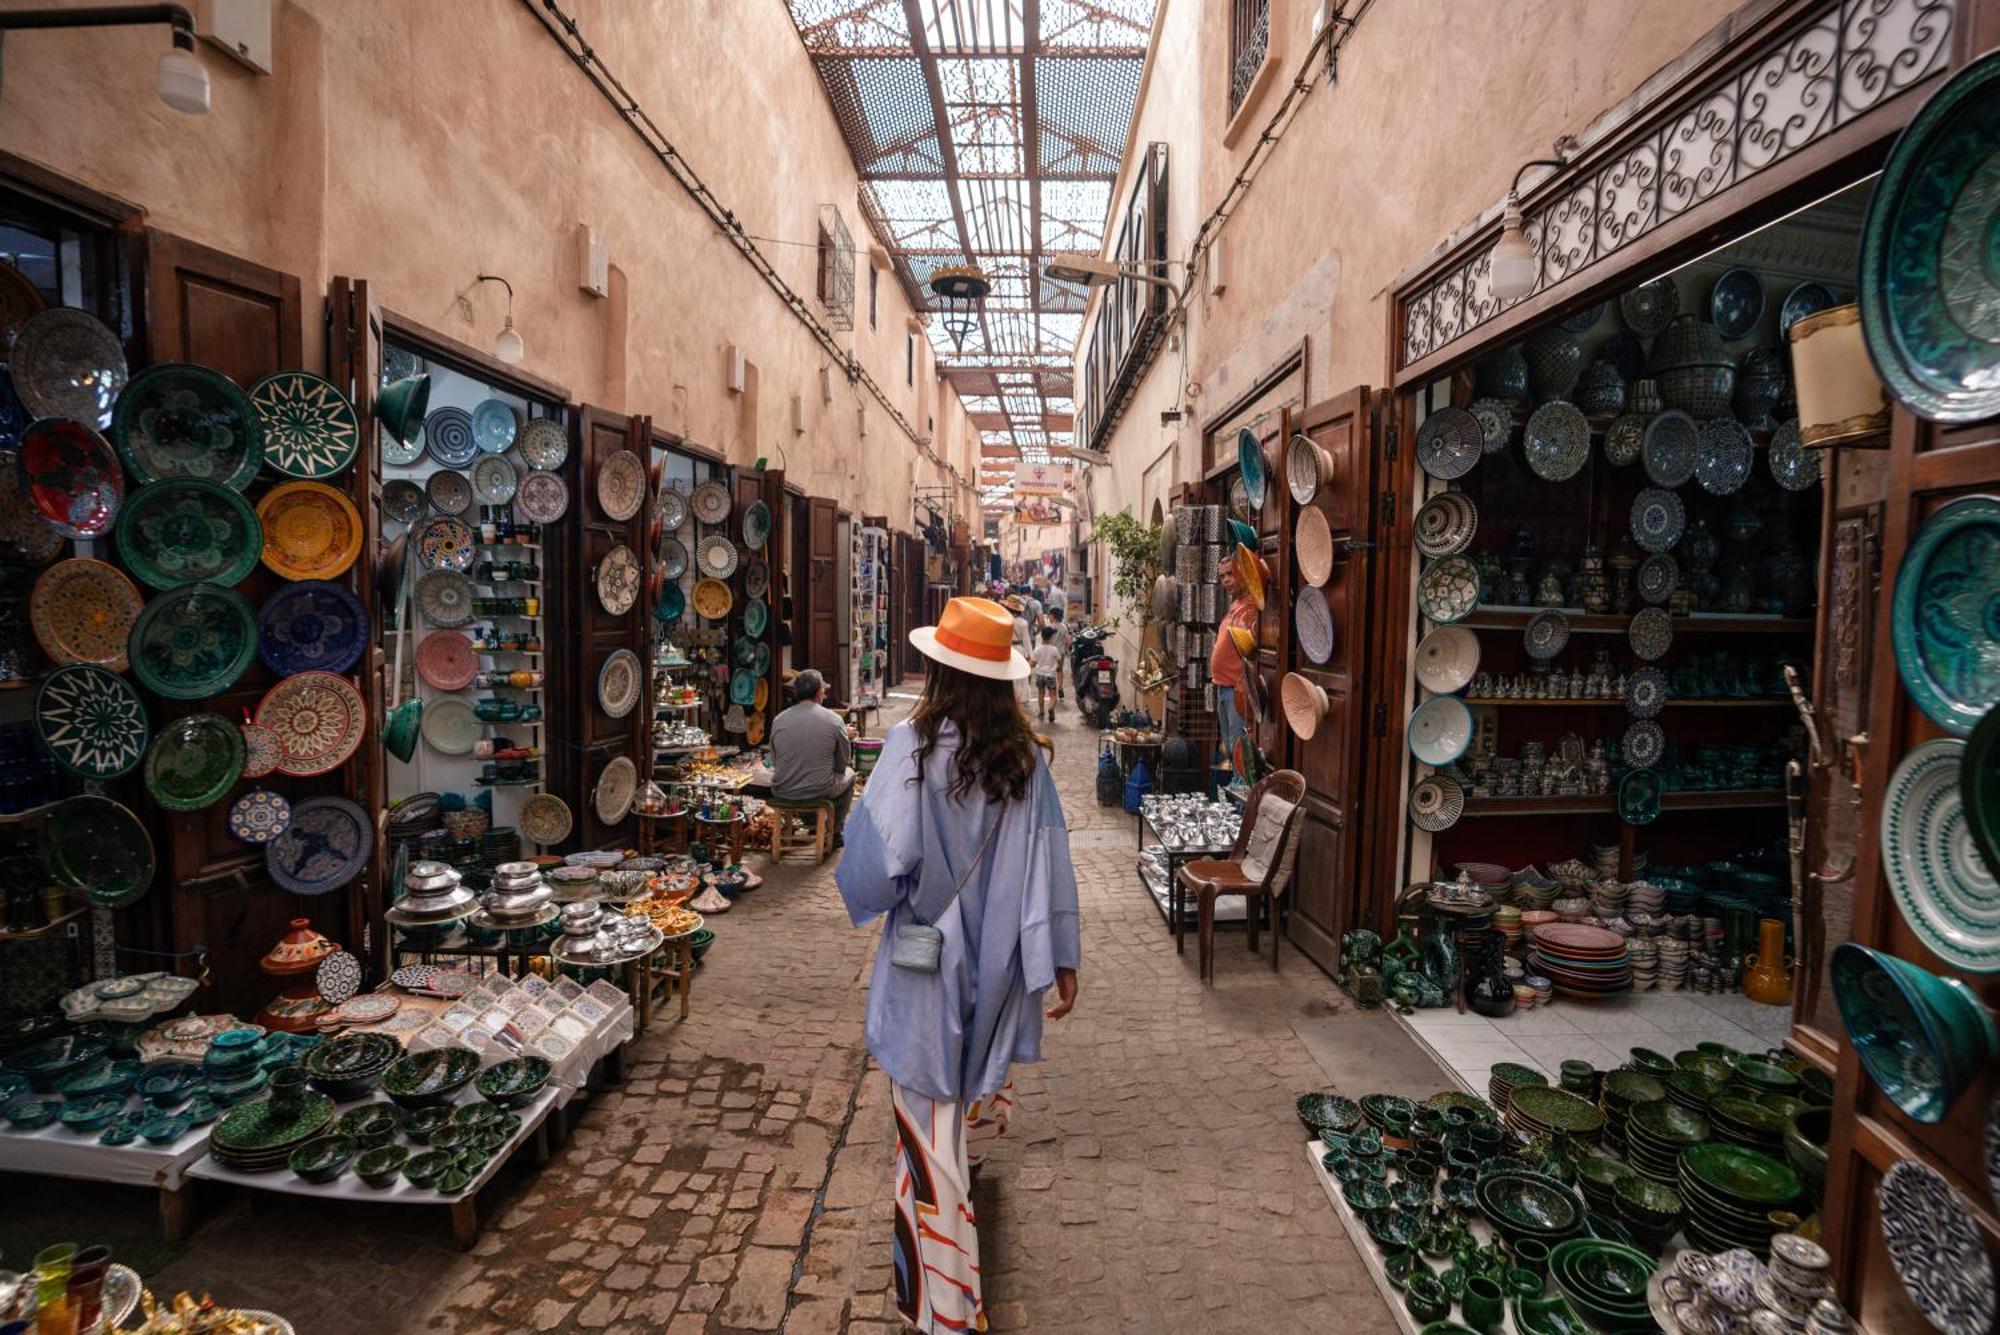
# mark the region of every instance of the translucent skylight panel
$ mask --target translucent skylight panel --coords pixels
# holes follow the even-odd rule
[[[918,8],[926,38],[933,49],[942,52],[971,51],[1002,51],[1018,47],[1022,42],[1023,27],[1020,0],[919,0]]]
[[[911,43],[903,0],[790,0],[789,10],[809,51],[886,48],[907,49]]]
[[[1101,48],[1146,51],[1157,0],[1042,0],[1040,11],[1041,39],[1050,48]]]
[[[961,172],[988,175],[1018,174],[1026,170],[1018,109],[1013,107],[950,107],[951,131]]]
[[[1021,100],[1019,93],[1019,62],[1012,59],[941,59],[937,62],[941,92],[946,104],[1018,105]]]
[[[1073,351],[1080,336],[1083,319],[1081,315],[1043,313],[1039,319],[1044,339],[1065,350]]]
[[[961,395],[961,403],[968,412],[997,412],[1002,410],[1002,401],[999,396],[985,395]]]
[[[962,182],[966,208],[966,223],[976,252],[1025,252],[1032,242],[1029,214],[1028,184],[1025,178],[1008,178],[971,180]]]

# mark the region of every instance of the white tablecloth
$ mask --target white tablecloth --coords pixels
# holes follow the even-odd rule
[[[160,1147],[139,1139],[121,1147],[99,1144],[96,1132],[87,1135],[71,1132],[57,1122],[33,1132],[0,1125],[0,1171],[61,1177],[143,1187],[180,1188],[190,1166],[204,1154],[209,1126],[191,1128],[176,1141]]]

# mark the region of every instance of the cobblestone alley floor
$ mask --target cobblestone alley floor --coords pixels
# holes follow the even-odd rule
[[[863,986],[874,934],[849,928],[828,866],[780,869],[722,920],[687,1022],[666,1018],[633,1048],[624,1087],[594,1094],[550,1165],[504,1171],[480,1198],[487,1229],[472,1252],[455,1251],[443,1213],[238,1192],[203,1198],[200,1229],[149,1281],[169,1293],[183,1285],[292,1315],[302,1335],[600,1330],[657,1332],[894,1330],[888,1243],[892,1193],[887,1085],[862,1048]],[[1082,889],[1084,968],[1077,1012],[1049,1028],[1043,1064],[1018,1068],[1014,1131],[991,1156],[977,1192],[989,1310],[996,1331],[1388,1331],[1394,1324],[1301,1157],[1293,1094],[1327,1082],[1291,1025],[1342,1009],[1341,993],[1293,950],[1277,976],[1232,933],[1221,937],[1216,987],[1198,985],[1192,942],[1182,958],[1134,880],[1132,818],[1094,803],[1095,739],[1068,710],[1052,731]]]

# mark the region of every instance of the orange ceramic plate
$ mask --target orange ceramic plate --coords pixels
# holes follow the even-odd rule
[[[121,673],[129,668],[128,639],[144,603],[136,586],[113,565],[87,558],[70,558],[48,568],[38,577],[30,598],[30,621],[39,645],[56,664],[90,663]]]
[[[346,495],[332,487],[312,481],[292,481],[270,490],[257,507],[264,534],[263,563],[286,580],[334,579],[353,565],[361,550],[363,531],[360,516]]]
[[[692,602],[697,613],[706,620],[719,620],[727,616],[733,604],[733,595],[728,585],[717,579],[705,578],[695,584],[692,594]]]
[[[1239,544],[1234,557],[1239,580],[1259,610],[1263,610],[1265,605],[1265,590],[1259,558],[1249,547]]]

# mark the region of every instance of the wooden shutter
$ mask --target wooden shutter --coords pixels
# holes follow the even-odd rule
[[[807,588],[793,592],[806,605],[807,641],[806,665],[816,669],[843,694],[846,677],[837,656],[835,576],[838,530],[836,501],[812,496],[808,502],[808,557]]]
[[[574,646],[573,705],[579,761],[576,820],[583,848],[598,848],[633,841],[631,816],[611,826],[598,820],[594,796],[601,772],[618,756],[628,756],[638,768],[641,782],[650,777],[649,728],[652,711],[648,697],[620,720],[605,714],[598,700],[598,676],[607,659],[621,647],[640,655],[642,671],[650,670],[649,611],[643,588],[632,608],[617,616],[603,608],[595,584],[600,563],[620,545],[628,547],[643,564],[645,505],[629,520],[612,521],[597,502],[596,481],[602,463],[620,451],[636,453],[643,465],[650,465],[651,421],[585,405],[578,416],[576,487],[565,523],[576,541],[569,620],[575,631],[555,647],[558,654]]]

